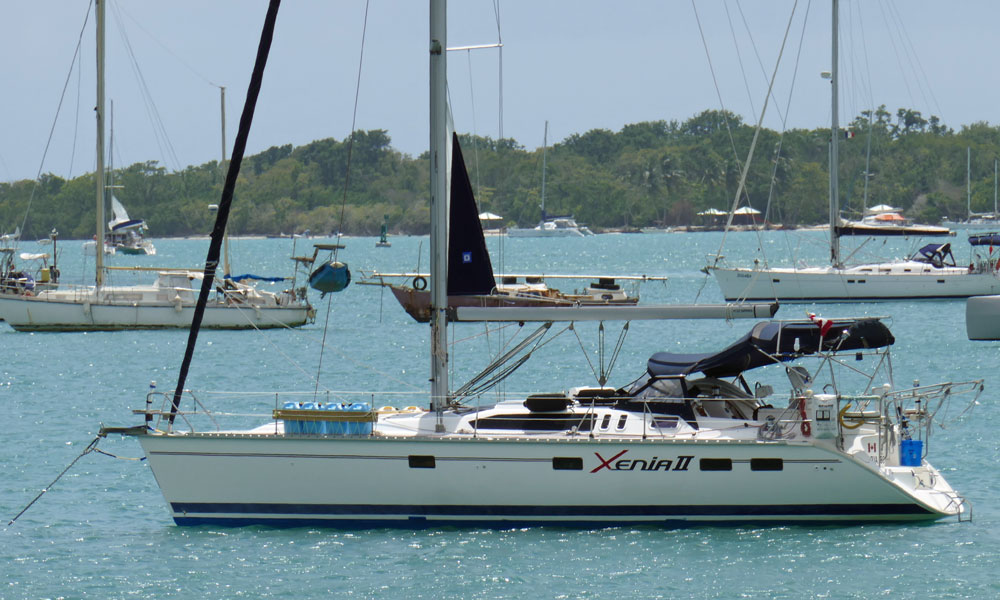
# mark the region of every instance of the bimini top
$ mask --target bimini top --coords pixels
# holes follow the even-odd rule
[[[943,244],[929,244],[921,247],[910,259],[930,263],[935,267],[950,266],[955,266],[955,260],[952,252],[950,243]]]
[[[894,337],[886,326],[877,318],[832,320],[826,335],[821,335],[821,324],[809,321],[784,322],[774,321],[758,323],[747,335],[728,347],[716,353],[690,354],[656,353],[648,360],[647,367],[649,374],[654,376],[683,375],[700,372],[711,377],[726,377],[735,376],[747,370],[816,353],[820,351],[842,351],[884,347],[894,344]]]

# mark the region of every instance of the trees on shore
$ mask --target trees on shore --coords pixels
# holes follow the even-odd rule
[[[572,135],[547,150],[546,209],[551,213],[569,213],[596,228],[689,224],[698,212],[709,208],[730,209],[754,129],[735,114],[711,109],[682,122],[660,121],[629,124],[617,132],[599,129]],[[411,157],[392,148],[388,131],[356,131],[347,178],[349,140],[324,139],[302,146],[277,146],[243,160],[229,231],[237,234],[314,233],[376,234],[386,214],[394,231],[421,234],[429,229],[427,156]],[[844,130],[850,139],[841,144],[841,205],[848,212],[860,213],[866,175],[868,180],[868,205],[891,204],[923,223],[965,217],[966,148],[972,148],[973,211],[993,211],[993,162],[1000,152],[1000,127],[981,122],[965,126],[957,133],[934,118],[901,107],[894,115],[883,106],[855,118]],[[766,213],[768,221],[801,224],[826,221],[829,129],[761,131],[742,202]],[[134,217],[146,219],[154,237],[206,234],[214,217],[206,208],[219,200],[224,176],[217,161],[170,173],[152,160],[115,170],[116,195]],[[508,224],[533,225],[540,217],[542,150],[528,151],[514,140],[464,135],[461,139],[480,208],[503,215]],[[44,237],[53,227],[65,238],[90,238],[93,234],[93,173],[68,180],[48,173],[35,181],[0,182],[0,229],[11,231],[24,220],[23,234],[27,239]],[[870,138],[870,168],[864,171]]]

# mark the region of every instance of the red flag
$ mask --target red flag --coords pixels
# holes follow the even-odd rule
[[[821,336],[825,336],[831,328],[833,323],[832,320],[820,318],[815,313],[809,313],[809,319],[813,322],[818,325],[820,332]]]

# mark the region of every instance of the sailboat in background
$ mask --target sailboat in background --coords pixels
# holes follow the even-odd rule
[[[111,203],[113,218],[108,223],[107,243],[114,249],[115,253],[120,253],[128,255],[155,255],[156,251],[152,242],[145,238],[144,232],[149,229],[144,220],[140,219],[131,219],[120,201],[112,193]]]
[[[148,227],[144,220],[130,218],[125,208],[112,192],[111,199],[112,218],[108,223],[108,231],[106,235],[106,244],[113,248],[114,252],[129,255],[156,255],[156,249],[152,242],[144,237]]]
[[[32,294],[0,294],[0,318],[18,331],[81,331],[135,329],[185,328],[190,327],[203,276],[200,272],[183,269],[158,269],[158,276],[152,285],[107,285],[104,278],[111,268],[104,267],[104,252],[95,252],[95,285],[74,287],[64,284]],[[306,296],[306,287],[297,288],[294,274],[290,287],[279,293],[265,291],[232,279],[226,279],[217,285],[204,319],[204,327],[230,329],[252,329],[301,326],[314,319],[315,313]],[[104,238],[105,225],[104,137],[104,46],[106,0],[95,0],[97,38],[96,167],[96,238]]]
[[[832,96],[830,158],[830,216],[829,221],[830,265],[817,267],[732,267],[720,265],[721,256],[705,268],[715,276],[725,299],[730,300],[767,300],[790,301],[835,300],[878,300],[885,299],[966,297],[1000,292],[1000,277],[993,261],[974,252],[968,266],[956,263],[949,243],[926,245],[906,259],[870,264],[846,265],[841,257],[839,241],[841,220],[839,210],[838,172],[839,164],[838,141],[840,134],[838,119],[838,1],[833,0],[833,20],[831,86]]]
[[[456,313],[480,314],[476,321],[543,321],[538,330],[511,347],[466,384],[454,390],[449,386],[451,346],[445,329],[450,261],[447,250],[446,18],[444,0],[430,0],[431,129],[431,389],[425,407],[373,409],[374,392],[350,376],[360,399],[275,394],[273,419],[250,429],[195,428],[199,410],[180,410],[185,384],[187,359],[173,395],[149,394],[139,427],[101,427],[100,436],[117,433],[137,437],[176,524],[380,527],[569,525],[574,526],[671,522],[923,520],[968,515],[969,505],[924,458],[931,420],[941,402],[964,392],[976,397],[981,381],[896,390],[878,373],[862,376],[862,394],[849,395],[839,388],[862,363],[882,370],[892,365],[886,354],[895,339],[878,319],[757,323],[745,337],[715,354],[653,354],[636,380],[619,388],[609,387],[603,365],[598,385],[504,399],[485,407],[483,393],[499,383],[529,357],[550,328],[553,315],[569,315],[606,307],[551,309],[458,307]],[[754,369],[810,356],[820,359],[814,372],[799,365],[786,368],[792,391],[783,407],[768,386],[749,387],[744,376]],[[712,305],[674,307],[681,317],[769,314],[774,307]],[[253,107],[276,18],[278,0],[271,1],[246,106]],[[844,378],[823,382],[814,379],[847,362],[839,353],[852,357]],[[186,359],[192,355],[198,329],[193,325]],[[218,259],[215,236],[208,260]],[[249,117],[240,135],[249,134]]]
[[[565,294],[549,286],[539,277],[524,277],[521,283],[516,276],[505,275],[497,282],[487,248],[481,220],[457,135],[453,133],[451,142],[450,191],[448,230],[448,309],[460,307],[570,307],[584,305],[634,305],[639,301],[637,296],[627,294],[611,277],[602,277],[581,294]],[[387,286],[409,315],[419,322],[428,322],[431,317],[431,300],[424,276],[414,275],[411,286],[385,283],[385,279],[397,276],[374,273],[365,283]]]
[[[582,237],[593,235],[592,231],[585,226],[578,225],[573,216],[569,215],[547,215],[545,207],[546,183],[546,169],[547,135],[548,124],[546,120],[543,141],[543,156],[541,202],[541,220],[537,226],[531,229],[515,228],[509,228],[506,233],[511,237]]]

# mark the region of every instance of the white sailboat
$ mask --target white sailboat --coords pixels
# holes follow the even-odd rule
[[[179,269],[161,269],[153,285],[122,286],[105,284],[104,252],[95,252],[96,285],[75,287],[61,283],[57,289],[47,289],[31,294],[0,294],[0,319],[19,331],[83,331],[128,329],[185,328],[190,326],[202,279],[202,272]],[[294,277],[291,287],[278,294],[228,279],[216,287],[202,325],[210,328],[243,329],[301,326],[313,319],[315,312],[306,297],[305,288],[295,289]],[[97,125],[96,148],[96,232],[101,239],[105,230],[104,132],[104,50],[105,0],[95,1],[97,17],[97,101],[95,110]]]
[[[585,226],[579,225],[571,215],[556,216],[547,214],[545,208],[547,133],[548,124],[546,120],[543,141],[543,161],[541,199],[541,221],[533,228],[509,228],[507,232],[509,237],[583,237],[593,235],[592,231]]]
[[[814,267],[771,267],[764,265],[749,267],[730,267],[716,263],[706,267],[716,278],[726,300],[758,300],[801,301],[824,300],[869,300],[919,298],[962,298],[976,295],[1000,293],[1000,277],[993,261],[974,253],[970,264],[957,265],[953,258],[950,243],[925,246],[906,259],[875,263],[851,265],[845,264],[840,254],[839,238],[842,221],[839,214],[838,169],[838,140],[840,131],[838,121],[838,2],[833,0],[832,70],[831,75],[832,109],[830,155],[830,265]]]
[[[115,253],[120,253],[128,255],[156,255],[156,250],[152,242],[145,237],[145,231],[149,228],[143,219],[131,219],[121,202],[112,194],[111,203],[113,218],[108,223],[107,243],[114,249]]]
[[[583,525],[717,521],[807,521],[915,520],[968,515],[969,505],[924,458],[929,425],[940,402],[966,391],[976,397],[980,381],[895,391],[890,374],[863,377],[862,393],[854,396],[812,378],[838,365],[837,352],[849,352],[851,373],[861,364],[887,369],[892,336],[879,320],[764,322],[722,352],[699,355],[654,354],[635,381],[617,389],[605,385],[569,388],[568,392],[512,398],[478,409],[480,391],[524,358],[519,355],[548,329],[546,324],[464,386],[450,389],[445,314],[447,310],[445,75],[445,1],[430,0],[432,274],[431,387],[426,406],[375,410],[366,403],[277,395],[273,419],[248,430],[195,429],[198,410],[179,410],[187,372],[184,366],[173,395],[149,394],[139,427],[102,427],[101,436],[116,433],[137,437],[177,524],[369,526],[416,527],[463,524],[506,526],[546,524]],[[751,388],[744,378],[755,366],[778,365],[808,355],[820,359],[814,370],[789,366],[790,395],[780,404],[767,385]],[[459,308],[458,317],[550,321],[555,311],[533,308]],[[674,307],[676,318],[731,316],[733,305]],[[264,32],[272,31],[278,3],[272,0]],[[754,305],[739,305],[742,316],[754,316]],[[605,312],[620,307],[581,307],[580,311]]]

